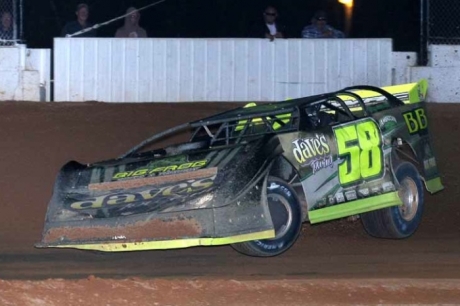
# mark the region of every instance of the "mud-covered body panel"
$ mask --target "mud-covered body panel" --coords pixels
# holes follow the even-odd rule
[[[129,163],[108,161],[107,164],[103,162],[93,165],[76,167],[77,164],[69,164],[62,169],[59,207],[80,213],[87,214],[94,218],[117,217],[149,212],[154,212],[158,213],[203,208],[209,208],[222,206],[236,196],[253,177],[262,166],[266,159],[259,147],[262,142],[236,146],[219,150],[212,150],[161,158],[144,159]],[[190,202],[198,198],[202,200]],[[147,183],[138,184],[143,181]]]
[[[268,170],[269,159],[265,152],[274,152],[263,148],[270,142],[259,139],[252,142],[220,149],[200,150],[169,157],[157,158],[144,155],[138,160],[132,157],[129,163],[124,160],[112,160],[86,166],[72,162],[63,167],[57,180],[53,196],[48,208],[44,238],[45,243],[61,243],[66,241],[129,240],[141,240],[142,235],[151,239],[173,239],[197,237],[223,237],[273,229],[269,215],[261,203],[261,192],[263,180],[263,172]],[[245,189],[252,182],[260,192],[251,192]],[[167,230],[152,231],[155,227],[171,229]],[[148,182],[141,186],[132,183],[142,181]],[[157,179],[155,183],[148,183],[149,179]],[[175,228],[182,228],[183,232],[174,230]],[[147,228],[152,232],[148,235]]]

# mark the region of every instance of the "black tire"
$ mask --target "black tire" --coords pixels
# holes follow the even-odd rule
[[[412,235],[417,229],[421,221],[424,208],[424,191],[423,184],[418,171],[414,165],[408,162],[403,162],[395,169],[395,174],[400,184],[399,192],[403,202],[403,205],[383,209],[363,214],[361,216],[362,223],[367,233],[374,237],[398,239],[406,238]]]
[[[302,223],[301,206],[297,196],[293,188],[287,183],[279,178],[269,177],[267,183],[267,200],[271,216],[275,229],[276,238],[270,239],[256,240],[231,245],[235,250],[246,255],[258,257],[270,257],[278,255],[288,250],[295,242],[300,234]]]

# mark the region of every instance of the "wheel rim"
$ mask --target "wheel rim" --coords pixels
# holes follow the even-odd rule
[[[418,210],[419,202],[418,188],[414,180],[410,178],[406,177],[401,183],[400,197],[402,200],[403,204],[398,207],[400,213],[402,217],[405,221],[411,221],[415,216]]]
[[[275,231],[275,237],[271,239],[266,240],[275,240],[280,238],[284,236],[289,230],[292,224],[293,220],[293,213],[289,204],[287,200],[283,196],[276,194],[270,194],[267,196],[268,204],[271,216]]]

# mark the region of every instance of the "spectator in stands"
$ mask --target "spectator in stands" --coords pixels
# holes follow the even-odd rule
[[[139,26],[140,14],[136,8],[132,7],[127,9],[124,26],[119,28],[116,32],[115,37],[120,38],[130,38],[128,37],[137,38],[143,38],[147,37],[147,32],[143,28]]]
[[[67,35],[71,35],[78,32],[93,26],[88,20],[89,16],[89,8],[87,4],[82,3],[77,6],[76,12],[77,20],[68,22],[62,30],[61,35],[62,37],[66,37]],[[87,32],[77,35],[71,37],[96,37],[98,32],[94,29]]]
[[[6,11],[1,14],[0,39],[5,40],[13,40],[14,38],[13,23],[13,19],[11,13],[7,11]]]
[[[278,12],[276,8],[272,6],[268,6],[264,11],[263,16],[263,22],[259,22],[253,25],[252,29],[251,27],[250,37],[259,38],[268,38],[271,42],[276,38],[286,38],[286,27],[277,21],[278,17]]]
[[[311,25],[305,27],[302,31],[302,37],[305,38],[343,38],[345,37],[344,33],[331,27],[327,22],[327,16],[325,12],[320,10],[315,13],[313,19],[312,17]]]

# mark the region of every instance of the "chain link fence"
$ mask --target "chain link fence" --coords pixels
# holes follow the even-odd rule
[[[22,34],[23,24],[22,11],[23,5],[22,0],[0,0],[0,45],[12,45],[18,42],[22,39],[23,33]]]
[[[428,44],[460,44],[460,0],[427,0],[427,40]]]

